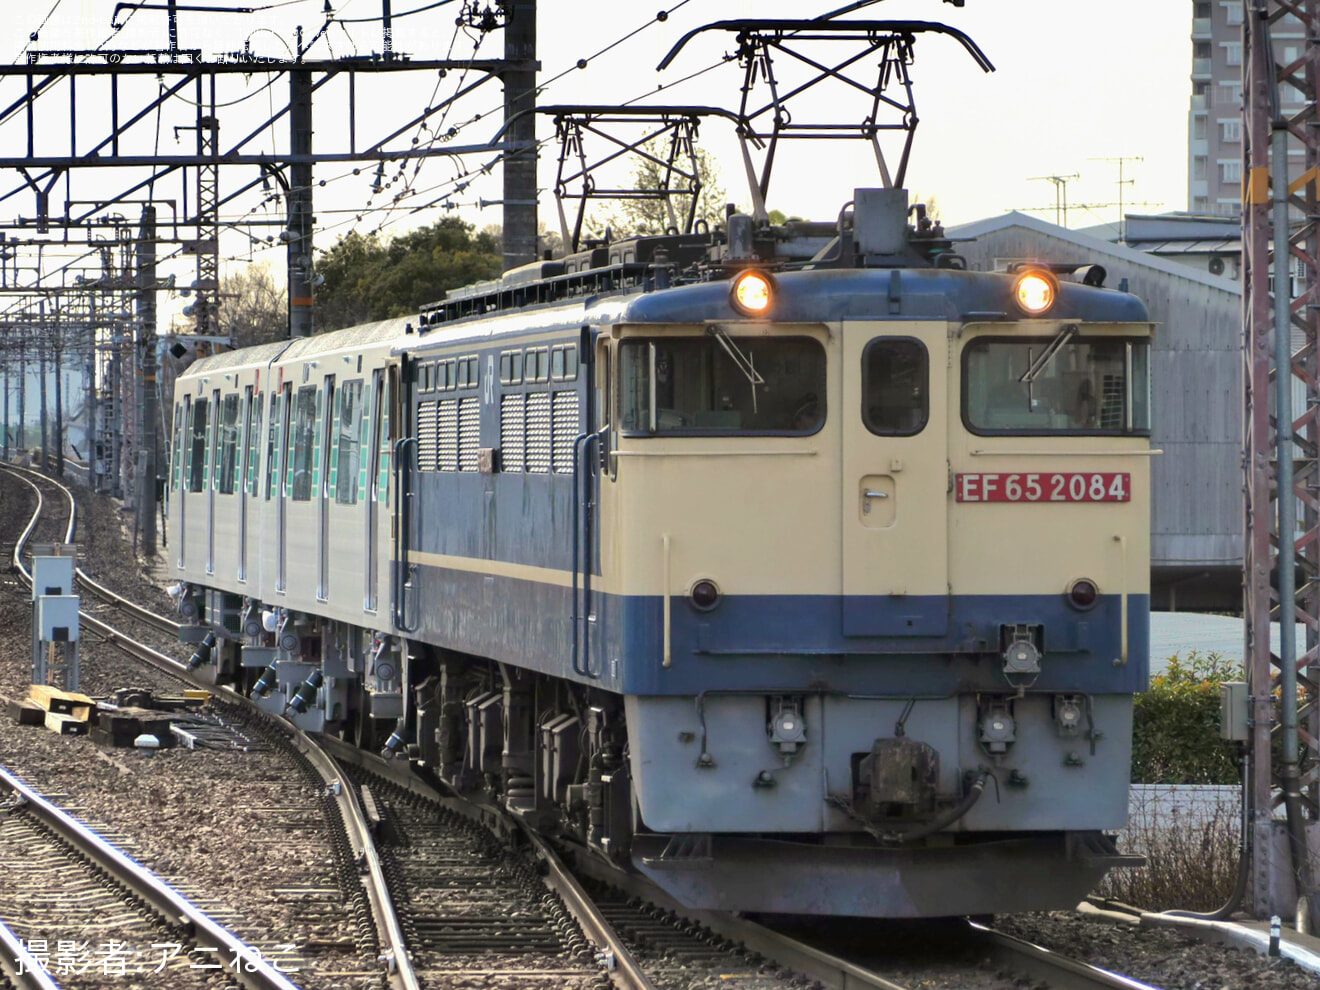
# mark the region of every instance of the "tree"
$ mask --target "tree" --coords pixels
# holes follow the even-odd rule
[[[284,339],[288,337],[288,320],[287,297],[284,289],[277,285],[269,266],[262,262],[234,270],[222,280],[219,305],[219,326],[222,334],[229,334],[237,348]]]
[[[343,236],[317,259],[316,272],[325,280],[318,289],[316,317],[318,330],[328,330],[364,322],[392,318],[416,312],[421,305],[441,299],[447,290],[485,279],[498,277],[502,269],[498,237],[488,230],[474,234],[472,225],[450,215],[430,225],[382,242],[375,234],[365,236],[356,232]]]

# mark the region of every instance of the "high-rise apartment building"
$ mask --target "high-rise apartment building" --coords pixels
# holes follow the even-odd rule
[[[1188,207],[1192,213],[1234,216],[1240,214],[1242,195],[1242,131],[1243,71],[1242,26],[1245,4],[1240,0],[1193,0],[1192,39],[1193,43],[1192,92],[1189,116]],[[1296,61],[1305,49],[1305,34],[1301,22],[1289,15],[1271,26],[1275,57],[1287,64]],[[1305,104],[1300,90],[1284,83],[1280,94],[1284,113],[1295,113]],[[1288,151],[1301,163],[1301,147]]]

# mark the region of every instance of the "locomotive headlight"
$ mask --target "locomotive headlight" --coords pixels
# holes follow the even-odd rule
[[[731,292],[731,303],[738,312],[746,316],[758,317],[767,315],[773,304],[776,288],[773,278],[767,273],[749,269],[737,275],[733,280]]]
[[[1021,273],[1014,286],[1014,299],[1018,306],[1029,316],[1039,316],[1048,311],[1057,300],[1059,289],[1058,283],[1053,274],[1044,270],[1034,269]]]

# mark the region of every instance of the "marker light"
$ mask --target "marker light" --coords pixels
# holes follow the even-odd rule
[[[1014,286],[1014,297],[1017,304],[1027,315],[1035,316],[1043,314],[1053,306],[1058,296],[1058,283],[1051,273],[1041,270],[1031,270],[1021,274]]]
[[[747,270],[737,275],[733,280],[731,292],[731,302],[734,308],[743,315],[755,317],[767,315],[773,303],[775,291],[775,282],[769,274],[754,270]]]
[[[701,579],[694,584],[690,590],[690,600],[697,609],[703,611],[709,611],[719,604],[721,597],[720,591],[715,583],[708,579]]]
[[[1072,605],[1080,610],[1090,609],[1095,603],[1099,595],[1098,587],[1095,582],[1089,579],[1083,578],[1073,582],[1068,591],[1068,598]]]

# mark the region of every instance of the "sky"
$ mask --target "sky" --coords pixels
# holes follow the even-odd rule
[[[1074,0],[966,0],[962,9],[936,0],[885,0],[848,18],[940,20],[969,34],[997,68],[985,75],[951,37],[920,36],[912,76],[919,121],[907,182],[917,200],[935,199],[946,225],[1020,209],[1055,220],[1056,184],[1044,176],[1067,176],[1068,224],[1074,227],[1117,221],[1119,192],[1130,213],[1186,209],[1191,4],[1172,0],[1116,0],[1084,5]],[[736,106],[740,76],[733,65],[717,65],[731,38],[707,32],[693,39],[665,73],[655,67],[682,34],[711,21],[730,18],[815,16],[841,7],[843,0],[658,0],[645,6],[610,0],[539,0],[538,40],[544,103],[658,102]],[[0,60],[18,61],[26,48],[162,47],[166,37],[164,11],[141,8],[117,31],[110,25],[114,0],[0,0]],[[777,160],[768,204],[791,215],[831,220],[856,187],[881,184],[873,155],[861,141],[787,147]],[[323,0],[204,0],[209,6],[260,6],[253,14],[182,13],[179,24],[180,46],[202,48],[204,58],[249,44],[253,51],[282,54],[292,45],[296,24],[308,39],[323,25]],[[372,194],[370,166],[355,176],[345,166],[323,166],[315,174],[319,249],[347,231],[398,233],[451,212],[437,206],[415,212],[363,210],[389,201],[390,193]],[[498,179],[463,174],[488,157],[428,162],[420,173],[395,179],[405,207],[447,198],[452,210],[479,227],[500,222],[500,209],[479,202],[501,198]],[[426,6],[429,0],[394,0],[396,48],[419,58],[465,58],[474,53],[470,35],[454,29],[458,0],[405,19],[400,13]],[[460,126],[456,144],[489,141],[499,121],[500,90],[493,84],[457,105],[446,123]],[[717,159],[728,199],[746,207],[749,201],[735,142],[727,127],[709,122],[702,129],[701,142]],[[410,89],[359,96],[383,119],[453,90],[459,73],[445,80],[413,79]],[[380,50],[379,24],[334,24],[313,51],[322,58]],[[282,94],[260,88],[264,77],[255,75],[222,126],[231,134],[277,105]],[[238,234],[224,235],[226,258],[269,261],[278,272],[285,262],[278,244],[264,250]],[[542,220],[554,227],[553,184],[556,146],[544,145],[540,169]],[[331,0],[338,19],[378,17],[381,0]],[[342,115],[329,105],[316,119],[317,147],[328,147],[342,128]],[[865,115],[864,101],[823,93],[824,108],[851,121]],[[79,133],[104,132],[104,119],[91,104],[79,116]],[[0,203],[0,218],[33,211],[25,194]],[[0,146],[14,147],[23,135],[14,117],[0,125]],[[232,213],[279,217],[279,204],[254,206],[254,198]],[[475,54],[498,58],[503,45],[496,33]],[[154,141],[166,153],[176,146],[167,122]],[[0,104],[10,104],[17,81],[0,88]],[[68,127],[62,111],[48,114],[50,126]],[[221,186],[248,180],[222,169]],[[549,139],[552,128],[543,119],[537,136]],[[819,104],[800,108],[800,117],[823,110]],[[670,12],[663,24],[654,19],[661,8]],[[271,131],[272,148],[284,140]],[[1125,185],[1118,186],[1120,157]]]

